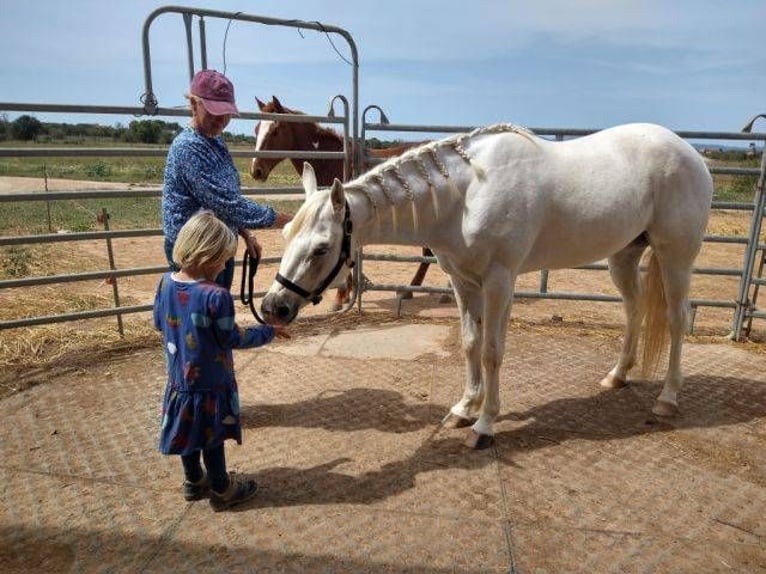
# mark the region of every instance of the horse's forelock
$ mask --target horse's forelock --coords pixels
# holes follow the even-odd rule
[[[310,195],[296,213],[289,225],[285,227],[283,234],[284,238],[288,241],[292,240],[305,225],[315,219],[317,214],[327,197],[328,193],[326,190],[319,190]]]

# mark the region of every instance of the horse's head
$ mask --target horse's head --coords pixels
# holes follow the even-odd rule
[[[314,170],[308,163],[304,163],[303,184],[306,195],[305,201],[292,220],[282,231],[287,243],[275,281],[263,299],[261,309],[264,320],[271,323],[287,324],[295,319],[300,309],[308,303],[318,303],[323,292],[330,287],[335,287],[346,278],[353,263],[353,251],[351,239],[352,228],[349,210],[343,186],[337,178],[330,190],[318,190]]]
[[[255,151],[282,150],[294,150],[293,133],[291,123],[268,120],[262,120],[257,123],[255,129],[255,136],[256,140]],[[257,181],[266,181],[272,170],[283,158],[254,158],[251,163],[250,174]],[[265,103],[256,97],[257,105],[262,113],[297,113],[284,107],[276,96],[272,96],[272,102]]]

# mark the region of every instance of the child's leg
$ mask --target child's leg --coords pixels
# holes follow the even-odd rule
[[[183,486],[183,492],[184,498],[188,501],[198,500],[206,496],[209,485],[207,477],[205,477],[200,460],[201,456],[199,450],[189,455],[184,455],[181,457],[184,470],[185,480]]]
[[[217,447],[210,449],[206,449],[202,451],[202,455],[210,482],[211,488],[215,491],[220,493],[225,491],[229,483],[229,479],[226,467],[224,445],[223,443]]]
[[[200,461],[200,450],[188,455],[182,455],[181,459],[184,471],[185,479],[187,482],[196,483],[202,479],[204,473]]]

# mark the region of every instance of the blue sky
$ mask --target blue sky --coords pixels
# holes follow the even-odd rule
[[[187,3],[183,5],[278,18],[317,21],[345,29],[353,36],[360,58],[360,108],[378,104],[395,124],[478,125],[505,121],[531,127],[599,128],[634,121],[649,121],[684,130],[738,131],[754,114],[766,112],[766,50],[763,43],[766,3],[762,0],[632,0],[475,0],[469,3],[446,0],[254,0]],[[102,0],[38,0],[31,2],[0,0],[2,15],[0,22],[0,102],[137,106],[145,87],[141,35],[144,23],[153,10],[173,3],[144,0],[109,2]],[[276,94],[285,105],[318,115],[325,114],[334,94],[351,95],[351,69],[321,33],[234,21],[226,39],[226,73],[234,80],[240,109],[256,112],[254,96],[267,99]],[[152,74],[155,94],[163,107],[182,106],[188,81],[183,24],[180,15],[164,14],[151,26]],[[207,20],[208,65],[222,71],[226,20]],[[91,121],[90,117],[36,115],[44,121]],[[234,132],[251,133],[253,123],[241,120],[231,125]],[[333,34],[334,47],[348,57],[347,43]],[[100,123],[128,122],[131,118],[100,118]]]

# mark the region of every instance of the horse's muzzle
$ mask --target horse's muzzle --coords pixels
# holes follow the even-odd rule
[[[268,175],[265,171],[259,164],[256,158],[251,163],[250,170],[250,174],[254,180],[259,181],[265,181]]]
[[[268,323],[286,325],[290,323],[296,318],[300,306],[290,301],[282,299],[277,294],[267,293],[264,298],[261,304],[261,313],[264,320]]]

